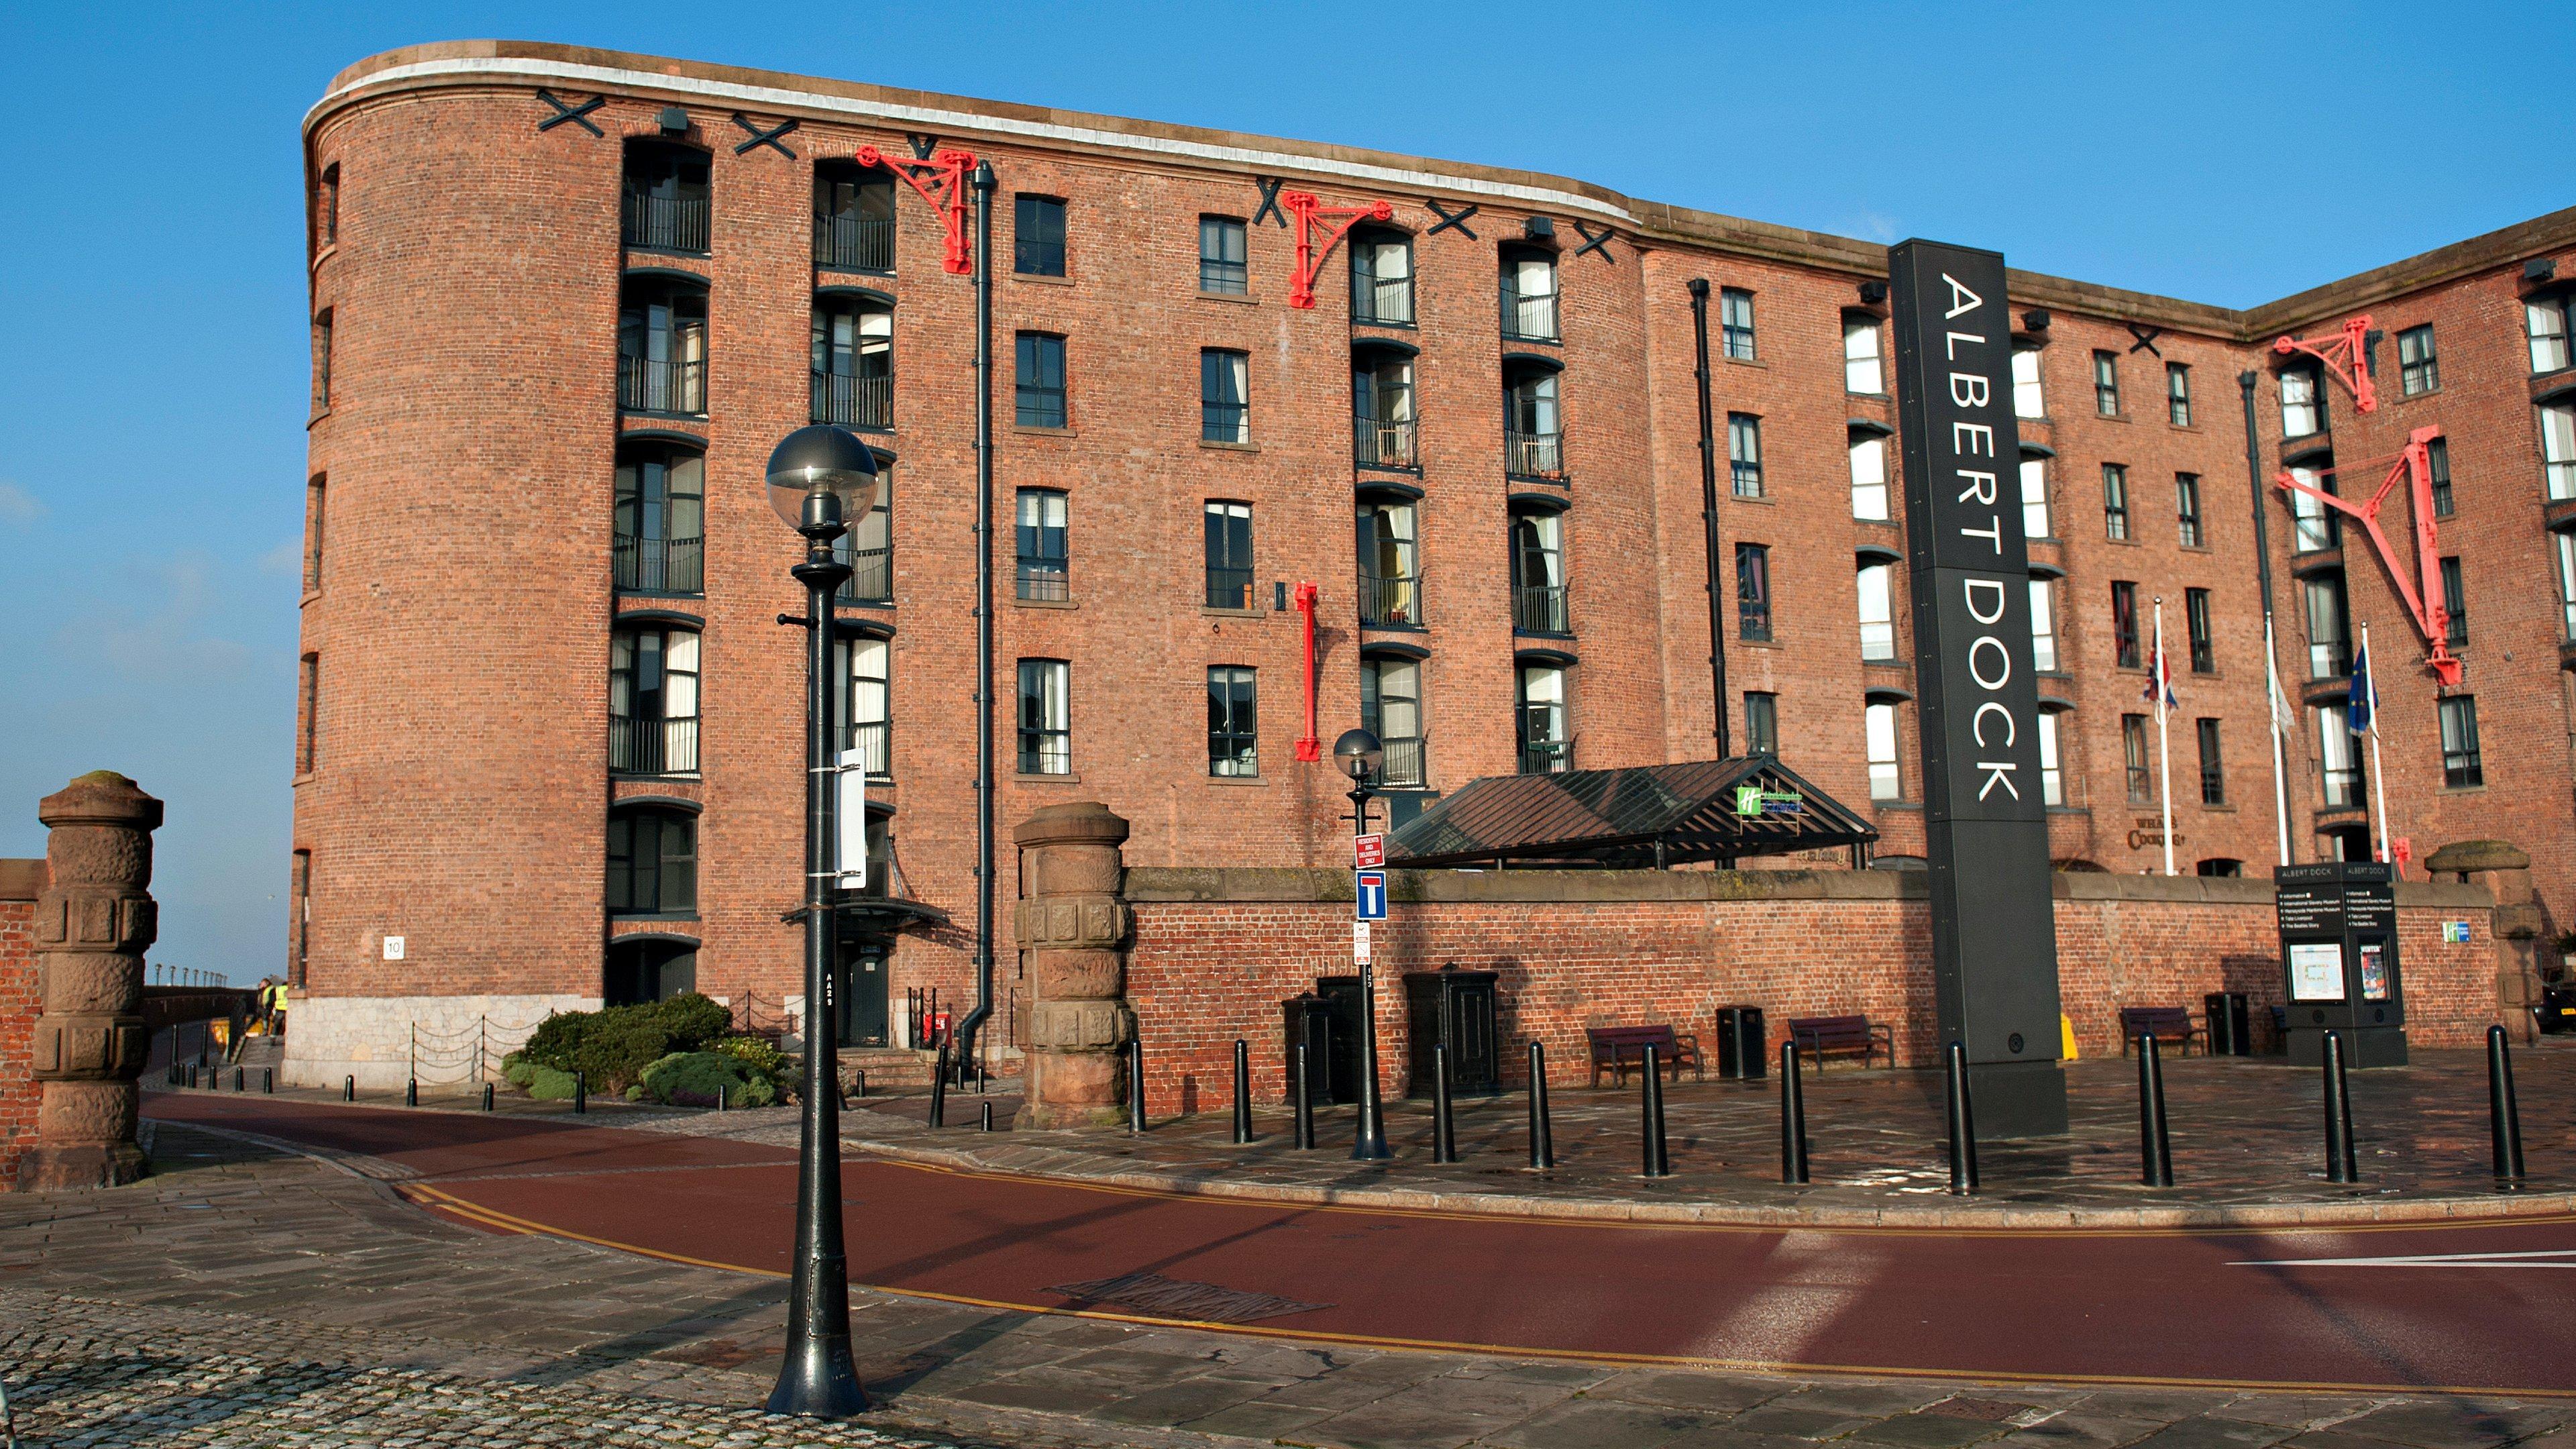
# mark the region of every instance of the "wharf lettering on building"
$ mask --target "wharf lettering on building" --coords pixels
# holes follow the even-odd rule
[[[1910,239],[1891,249],[1891,300],[1907,520],[1937,1015],[1942,1038],[1966,1045],[1979,1130],[2004,1137],[2062,1132],[2066,1124],[2049,851],[2040,770],[2026,547],[2018,491],[2018,429],[2010,406],[2012,342],[2001,254]]]

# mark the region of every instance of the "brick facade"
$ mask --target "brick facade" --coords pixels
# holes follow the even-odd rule
[[[46,874],[43,860],[0,859],[0,1192],[16,1186],[20,1158],[35,1141],[40,1090],[34,1078],[33,1037],[40,1004],[34,947],[35,897],[44,885]]]
[[[1910,622],[1897,572],[1896,663],[1861,661],[1852,570],[1865,549],[1901,549],[1900,525],[1853,518],[1847,450],[1855,423],[1893,426],[1890,399],[1846,390],[1841,324],[1886,266],[1882,247],[1644,202],[1565,178],[564,47],[464,42],[391,51],[345,71],[304,125],[315,207],[311,305],[331,355],[310,426],[311,576],[302,601],[311,749],[295,779],[292,968],[305,991],[296,1021],[390,1043],[387,1001],[490,997],[502,1013],[600,997],[609,943],[642,932],[694,947],[699,989],[774,1003],[797,993],[801,676],[793,536],[769,513],[758,479],[774,441],[809,420],[809,335],[818,288],[860,286],[893,299],[892,528],[892,605],[842,608],[846,623],[891,636],[891,781],[871,787],[907,891],[947,917],[903,936],[890,980],[968,995],[974,914],[972,284],[940,270],[943,235],[919,197],[898,187],[891,276],[818,269],[810,235],[815,164],[931,133],[994,164],[998,809],[1004,827],[1052,803],[1097,798],[1132,823],[1131,864],[1328,867],[1343,851],[1339,777],[1291,758],[1301,714],[1298,616],[1272,608],[1275,585],[1320,584],[1318,732],[1357,723],[1363,647],[1421,651],[1431,789],[1516,769],[1515,651],[1539,644],[1571,655],[1574,762],[1590,768],[1706,756],[1712,722],[1688,283],[1752,292],[1756,356],[1713,363],[1712,412],[1762,418],[1764,497],[1720,497],[1722,595],[1740,542],[1772,548],[1774,638],[1745,642],[1728,608],[1729,716],[1741,741],[1743,691],[1775,692],[1785,761],[1843,801],[1867,802],[1863,699],[1911,699]],[[2259,594],[2237,373],[2257,370],[2264,469],[2280,461],[2270,339],[2371,309],[2388,330],[2432,319],[2443,343],[2443,389],[2401,404],[2388,344],[2381,346],[2382,412],[2355,427],[2347,396],[2330,398],[2339,456],[2358,469],[2422,416],[2449,430],[2460,513],[2441,527],[2466,560],[2487,784],[2443,790],[2430,683],[2376,566],[2348,547],[2353,609],[2379,640],[2394,831],[2417,844],[2501,834],[2530,849],[2543,905],[2576,914],[2567,691],[2518,301],[2527,259],[2576,270],[2576,212],[2567,212],[2244,313],[2015,272],[2014,315],[2041,308],[2046,411],[2022,432],[2047,458],[2053,533],[2031,555],[2056,584],[2066,808],[2051,817],[2053,853],[2072,868],[2155,869],[2154,806],[2130,804],[2119,731],[2145,680],[2112,657],[2109,581],[2162,597],[2178,662],[2185,588],[2212,590],[2216,672],[2178,675],[2174,773],[2180,862],[2273,860]],[[1415,326],[1355,324],[1344,251],[1326,260],[1312,311],[1286,306],[1294,233],[1252,225],[1245,297],[1198,291],[1198,217],[1253,218],[1267,177],[1338,203],[1386,199],[1413,246]],[[701,769],[647,779],[608,768],[610,637],[629,614],[699,631]],[[678,597],[616,588],[612,487],[621,437],[676,437],[705,456],[704,589]],[[620,285],[673,274],[703,282],[709,313],[703,417],[619,410]],[[606,816],[639,796],[695,811],[696,909],[636,920],[605,911]],[[673,107],[711,171],[708,245],[691,254],[622,245],[620,183],[628,140],[661,141]],[[1354,604],[1351,489],[1375,481],[1417,488],[1422,626],[1362,631]],[[1415,349],[1419,472],[1355,470],[1349,418],[1353,345],[1372,338]],[[1573,639],[1516,637],[1508,565],[1511,508],[1562,505]],[[1508,354],[1560,363],[1565,480],[1506,477],[1499,404]],[[1011,703],[1018,658],[1069,663],[1072,772],[1014,776]],[[1500,339],[1497,250],[1551,225],[1563,305],[1560,342]],[[1020,488],[1062,489],[1069,504],[1070,598],[1015,601],[1010,514]],[[1210,778],[1201,699],[1212,665],[1251,666],[1260,681],[1259,773]],[[1205,608],[1201,509],[1210,498],[1253,506],[1255,609]],[[1027,330],[1067,339],[1068,427],[1014,426],[1012,338]],[[1200,441],[1197,353],[1248,353],[1251,445]],[[1069,245],[1062,279],[1013,273],[1013,196],[1062,197]],[[1886,856],[1920,854],[1917,736],[1903,703],[1900,799],[1875,807]],[[2285,504],[2267,494],[2284,677],[2305,653]],[[2307,859],[2319,844],[2317,745],[2309,728],[2288,749],[2293,845]],[[2223,721],[2224,803],[2201,803],[2192,720]],[[2128,468],[2132,537],[2105,538],[2102,464]],[[2201,478],[2203,543],[2185,547],[2173,516],[2177,472]],[[2089,373],[2096,348],[2119,359],[2122,408],[2098,414]],[[2194,416],[2177,427],[2164,409],[2164,363],[2192,368]],[[798,129],[744,151],[734,113]],[[557,125],[537,89],[599,109]],[[1000,850],[999,897],[1021,893],[1013,851]],[[1440,231],[1426,199],[1476,217]]]

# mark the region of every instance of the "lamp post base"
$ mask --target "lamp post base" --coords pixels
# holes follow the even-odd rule
[[[833,1420],[847,1419],[872,1409],[858,1375],[846,1336],[828,1339],[810,1338],[791,1344],[779,1380],[765,1406],[767,1413]]]

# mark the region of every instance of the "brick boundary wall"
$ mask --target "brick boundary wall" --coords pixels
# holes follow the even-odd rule
[[[1388,1091],[1407,1094],[1405,973],[1448,965],[1500,972],[1499,1034],[1505,1082],[1525,1083],[1525,1040],[1545,1042],[1552,1084],[1588,1082],[1585,1026],[1670,1023],[1715,1053],[1715,1009],[1736,1003],[1762,1006],[1775,1055],[1791,1017],[1862,1012],[1893,1027],[1899,1059],[1929,1066],[1936,1050],[1926,883],[1911,872],[1394,872],[1392,918],[1375,930],[1383,1072]],[[1232,1040],[1250,1041],[1256,1100],[1286,1100],[1281,1002],[1311,988],[1316,976],[1350,975],[1351,876],[1338,870],[1141,868],[1127,870],[1124,893],[1136,917],[1126,976],[1155,1112],[1213,1110],[1228,1103]],[[2198,1017],[2204,992],[2244,991],[2259,1022],[2283,997],[2270,881],[2061,873],[2054,877],[2063,999],[2083,1055],[2116,1054],[2119,1007],[2184,1004]],[[2418,1047],[2471,1047],[2496,1019],[2491,896],[2482,885],[2400,883],[2396,893],[2410,1041]],[[2467,920],[2469,942],[2444,943],[2441,922]]]
[[[0,1192],[16,1188],[19,1159],[34,1142],[40,1090],[33,1078],[33,1035],[40,1004],[33,940],[35,901],[47,878],[43,860],[0,859]]]

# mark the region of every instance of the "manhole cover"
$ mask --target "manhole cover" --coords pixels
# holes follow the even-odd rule
[[[1234,1290],[1211,1284],[1171,1279],[1152,1273],[1134,1273],[1098,1280],[1055,1286],[1048,1290],[1084,1304],[1107,1304],[1155,1315],[1205,1322],[1240,1323],[1319,1310],[1332,1305],[1302,1302],[1274,1295]]]

